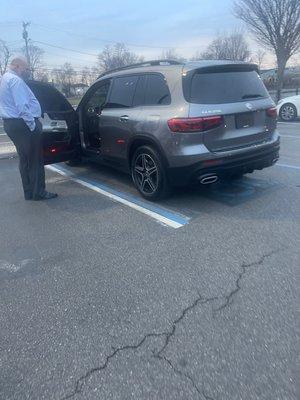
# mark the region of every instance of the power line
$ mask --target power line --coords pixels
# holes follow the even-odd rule
[[[19,25],[20,21],[1,21],[1,25],[4,26],[2,25],[10,26],[14,26]]]
[[[131,47],[145,48],[158,49],[168,49],[172,48],[181,49],[185,49],[189,48],[191,49],[195,49],[200,47],[199,45],[191,46],[177,46],[173,45],[165,46],[156,46],[145,44],[136,44],[125,42],[122,40],[117,40],[115,41],[101,38],[97,37],[93,37],[72,32],[60,29],[54,28],[50,28],[46,26],[40,24],[34,23],[32,23],[32,25],[45,29],[52,32],[56,32],[57,31],[68,34],[74,37],[75,36],[84,39],[94,40],[102,42],[104,42],[112,44],[119,43],[123,43],[128,46]]]
[[[55,51],[49,50],[47,48],[47,51],[45,53],[47,57],[48,55],[57,57],[67,60],[65,61],[61,61],[61,63],[70,61],[75,62],[77,61],[78,62],[82,64],[86,63],[90,63],[94,61],[92,60],[91,62],[91,59],[85,56],[80,57],[80,54],[77,58],[76,55],[65,55]],[[76,61],[73,61],[74,60]]]
[[[23,42],[23,40],[21,39],[18,40],[10,41],[7,42],[7,41],[4,42],[8,45],[15,45],[15,44]]]
[[[31,43],[36,43],[41,45],[50,47],[54,48],[83,55],[93,57],[98,57],[98,54],[85,52],[83,51],[72,49],[57,45],[41,41],[35,40],[30,40]],[[162,46],[160,47],[144,45],[134,45],[132,44],[129,46],[146,47],[158,49],[170,49],[170,46]],[[25,41],[28,40],[28,33],[26,29],[29,23],[23,23],[23,37]],[[60,31],[69,34],[73,36],[78,36],[82,38],[84,36],[58,29],[54,31]],[[98,38],[88,38],[93,39],[99,41],[105,41],[111,43],[116,43],[116,42]],[[44,28],[53,31],[53,29],[45,27],[43,25],[32,23],[32,25]],[[186,46],[181,48],[199,48],[201,46]],[[85,61],[81,59],[77,58],[77,60],[83,63],[89,62],[92,60],[87,60]],[[71,56],[67,56],[67,58],[72,58]],[[28,44],[27,46],[27,52],[28,54]],[[16,43],[20,41],[14,41]],[[84,65],[81,67],[84,68]],[[26,53],[27,57],[28,59],[28,56]],[[182,47],[175,47],[180,48]]]
[[[63,47],[55,45],[52,45],[52,44],[39,41],[32,40],[33,43],[36,43],[44,45],[51,47],[60,49],[73,52],[80,54],[87,55],[91,56],[98,57],[98,54],[84,52],[76,50]]]

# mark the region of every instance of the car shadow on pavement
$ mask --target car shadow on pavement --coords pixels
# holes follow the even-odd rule
[[[238,180],[224,180],[208,186],[192,186],[183,191],[180,189],[176,189],[174,196],[177,200],[177,206],[181,203],[186,203],[187,202],[195,204],[195,200],[197,200],[198,204],[197,208],[202,208],[201,198],[224,204],[233,207],[240,205],[247,202],[250,202],[257,198],[269,194],[271,190],[275,190],[282,186],[278,182],[262,179],[244,177]],[[172,197],[169,204],[171,204],[175,201]]]
[[[275,188],[278,184],[269,181],[253,178],[248,178],[244,177],[244,178],[238,180],[232,181],[222,181],[213,186],[207,190],[199,189],[199,194],[200,194],[212,200],[224,203],[230,206],[237,206],[246,202],[251,201],[255,198],[260,197],[268,193]]]
[[[256,197],[261,196],[267,191],[281,185],[277,182],[248,176],[244,176],[243,178],[234,180],[223,180],[211,185],[195,185],[184,188],[173,188],[172,194],[169,199],[157,202],[165,205],[178,201],[192,197],[205,197],[212,200],[227,204],[231,206],[235,206],[251,200]],[[84,164],[80,172],[80,176],[86,176],[91,174],[97,178],[103,183],[110,185],[118,190],[123,190],[128,193],[132,194],[136,196],[140,196],[133,184],[130,176],[117,170],[104,166],[89,162]],[[88,170],[88,172],[83,172]]]
[[[207,201],[217,202],[229,206],[234,207],[247,202],[251,202],[252,200],[269,194],[271,190],[279,189],[282,185],[277,181],[257,178],[249,175],[237,180],[223,180],[211,185],[196,185],[180,188],[173,188],[172,193],[168,198],[159,201],[155,203],[167,208],[182,212],[188,209],[192,212],[202,211]],[[77,177],[91,179],[108,185],[114,189],[139,198],[143,199],[134,186],[130,176],[124,173],[105,166],[90,162],[86,162],[78,167],[70,169]]]

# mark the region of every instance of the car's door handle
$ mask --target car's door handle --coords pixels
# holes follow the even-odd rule
[[[124,115],[122,116],[118,119],[122,122],[127,122],[129,120],[129,116],[128,115]]]

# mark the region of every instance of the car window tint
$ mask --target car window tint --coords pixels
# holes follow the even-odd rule
[[[109,90],[110,82],[107,82],[107,83],[101,86],[93,93],[91,97],[88,101],[86,107],[87,108],[93,108],[97,107],[102,108],[105,103],[107,99],[107,95]]]
[[[171,96],[166,80],[162,75],[156,74],[152,74],[147,76],[147,83],[145,101],[145,105],[163,105],[170,104],[171,100]]]
[[[242,101],[259,99],[268,97],[268,93],[261,79],[256,71],[242,71],[238,72],[201,73],[196,73],[193,77],[189,89],[190,96],[188,96],[187,100],[193,103],[206,104],[213,104],[230,103]]]
[[[112,108],[118,108],[131,107],[133,103],[133,99],[138,79],[138,76],[129,76],[125,77],[119,77],[114,80],[109,100],[107,107]]]
[[[140,75],[137,83],[133,101],[133,106],[137,106],[144,105],[145,96],[146,84],[146,76],[144,75],[141,76]]]

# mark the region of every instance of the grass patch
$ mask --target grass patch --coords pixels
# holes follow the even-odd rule
[[[71,97],[67,99],[71,104],[72,105],[73,105],[77,106],[79,103],[82,97]]]

